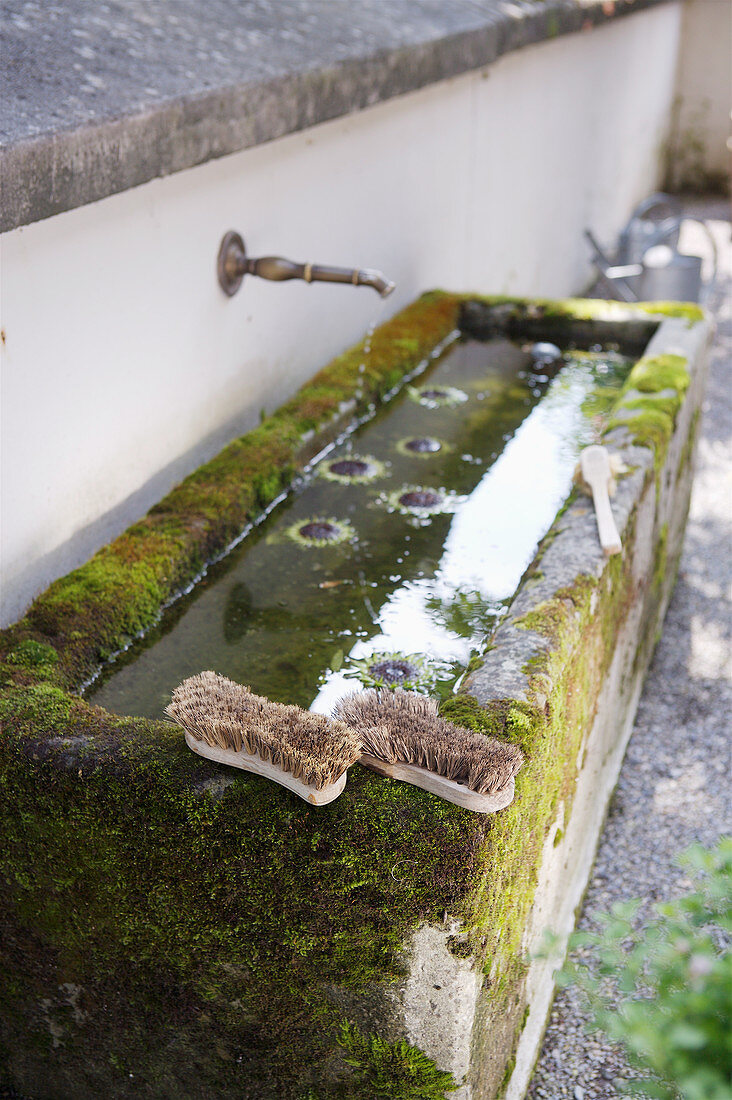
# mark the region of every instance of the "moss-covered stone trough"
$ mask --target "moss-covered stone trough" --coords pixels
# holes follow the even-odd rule
[[[54,583],[0,639],[3,941],[0,1087],[19,1097],[218,1097],[297,1100],[522,1096],[551,999],[551,974],[529,951],[544,926],[567,932],[581,896],[654,643],[673,583],[688,503],[694,437],[703,387],[709,324],[697,307],[487,299],[436,292],[426,295],[375,332],[365,370],[362,345],[336,359],[260,427],[230,445],[80,569]],[[620,341],[642,357],[630,375],[605,441],[625,462],[613,506],[624,544],[623,554],[606,560],[598,546],[591,503],[576,490],[547,534],[484,658],[442,710],[459,723],[519,743],[527,757],[511,807],[487,819],[354,766],[342,797],[317,811],[271,783],[207,763],[186,750],[181,732],[163,723],[120,717],[88,704],[78,693],[101,662],[155,622],[162,609],[286,489],[294,473],[337,434],[427,361],[453,331]]]

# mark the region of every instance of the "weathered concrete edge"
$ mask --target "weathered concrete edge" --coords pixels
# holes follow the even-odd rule
[[[633,445],[626,430],[610,432],[606,441],[632,471],[620,481],[612,506],[620,531],[629,533],[627,550],[639,596],[617,637],[616,652],[597,703],[597,718],[583,740],[575,797],[568,822],[564,804],[560,804],[556,821],[545,841],[530,924],[523,933],[526,954],[537,950],[545,927],[567,937],[574,926],[576,911],[586,886],[610,797],[615,787],[653,647],[639,647],[639,638],[653,637],[663,619],[675,576],[675,569],[669,570],[658,606],[653,608],[652,577],[660,530],[668,524],[668,560],[675,562],[681,547],[691,485],[691,462],[684,465],[684,478],[674,479],[703,394],[706,374],[706,353],[711,335],[710,322],[670,317],[664,319],[646,347],[645,356],[679,355],[688,361],[693,381],[680,412],[662,470],[654,474],[654,455],[648,448]],[[407,948],[408,974],[389,996],[393,1033],[403,1035],[461,1083],[454,1100],[493,1100],[495,1093],[485,1082],[480,1050],[483,1029],[491,1010],[492,991],[486,992],[482,975],[473,957],[462,958],[449,950],[449,942],[463,933],[459,922],[448,916],[442,926],[420,926]],[[526,667],[552,643],[545,636],[514,624],[573,585],[580,574],[602,580],[608,565],[599,548],[593,509],[585,497],[574,502],[554,524],[537,573],[527,573],[516,592],[507,619],[494,636],[484,664],[467,678],[464,689],[483,705],[493,700],[541,701]],[[553,962],[533,961],[524,982],[524,1003],[528,1011],[511,1044],[503,1051],[506,1067],[515,1056],[515,1067],[501,1096],[521,1100],[529,1080],[553,998]]]
[[[525,665],[547,647],[547,639],[516,624],[521,619],[555,596],[558,590],[570,586],[579,575],[601,577],[607,565],[597,543],[594,513],[585,498],[574,501],[554,525],[555,537],[542,556],[540,576],[523,579],[513,598],[508,615],[495,634],[492,648],[481,667],[472,674],[464,686],[483,704],[491,699],[511,698],[526,701],[532,693]],[[644,358],[669,354],[678,355],[687,360],[691,373],[705,370],[706,354],[712,329],[707,319],[690,326],[683,318],[665,318],[647,346]],[[616,430],[608,434],[606,443],[633,472],[630,476],[621,478],[611,505],[622,537],[632,513],[640,503],[646,472],[654,463],[648,448],[631,446],[627,433]]]
[[[704,393],[712,326],[707,319],[691,325],[683,318],[664,319],[646,348],[646,356],[679,355],[687,360],[692,380],[680,410],[662,468],[653,474],[654,458],[649,448],[633,445],[627,430],[615,429],[605,440],[633,472],[620,480],[612,506],[621,535],[630,534],[625,552],[630,553],[634,583],[640,593],[617,636],[614,656],[597,702],[595,721],[583,740],[573,802],[568,820],[563,802],[545,842],[530,923],[523,935],[527,956],[537,951],[547,927],[567,941],[591,872],[602,827],[632,729],[653,645],[672,592],[690,498],[693,462],[682,459]],[[454,1100],[493,1100],[494,1092],[481,1086],[480,1037],[490,1010],[491,992],[486,993],[474,959],[457,957],[448,950],[448,939],[462,931],[454,919],[441,927],[424,926],[416,931],[409,948],[409,974],[391,998],[396,1028],[462,1083]],[[527,575],[517,590],[506,621],[496,633],[483,665],[467,678],[464,689],[483,705],[496,698],[537,702],[537,690],[525,668],[551,644],[545,636],[514,624],[573,584],[580,574],[602,580],[608,564],[597,543],[594,513],[587,499],[578,499],[557,519],[542,558],[540,575]],[[553,999],[556,960],[533,960],[524,981],[524,1019],[515,1037],[515,1049],[505,1051],[507,1068],[516,1058],[501,1096],[505,1100],[522,1100],[529,1083]],[[661,529],[668,530],[665,552],[668,565],[657,606],[650,588]]]
[[[691,326],[671,317],[663,322],[648,345],[646,356],[679,355],[687,359],[692,380],[679,413],[664,464],[653,479],[646,476],[653,464],[649,449],[631,445],[627,431],[615,429],[605,442],[617,448],[627,465],[635,468],[632,475],[620,482],[612,507],[622,534],[634,515],[633,577],[646,596],[637,601],[619,633],[612,662],[598,701],[595,720],[585,739],[571,814],[567,822],[560,804],[555,826],[547,837],[530,924],[525,933],[525,949],[529,957],[539,950],[545,929],[550,929],[566,940],[573,928],[590,876],[603,825],[632,730],[654,644],[673,591],[683,539],[693,476],[693,453],[685,466],[682,457],[695,428],[695,421],[704,396],[713,326],[708,320]],[[514,1068],[503,1094],[504,1100],[522,1100],[528,1087],[552,1005],[557,960],[532,959],[526,980],[524,1024],[517,1041]],[[575,578],[579,557],[570,553],[574,529],[586,543],[582,529],[595,522],[592,509],[579,500],[559,521],[560,532],[541,560],[544,577],[519,587],[510,619],[523,616]],[[660,530],[667,529],[665,573],[661,595],[650,624],[643,623],[648,607],[650,581]],[[467,686],[470,691],[491,690],[487,683],[493,669],[499,677],[513,676],[516,670],[508,669],[497,634],[497,646]],[[534,655],[547,643],[545,639],[526,631],[517,631],[510,621],[504,626],[506,641],[519,633],[534,639]],[[587,574],[601,577],[607,563],[598,556]]]
[[[517,49],[613,21],[672,0],[622,0],[608,5],[601,0],[547,0],[485,16],[482,27],[400,48],[377,50],[367,57],[348,60],[334,67],[304,69],[258,83],[244,82],[197,96],[180,96],[151,110],[11,144],[2,153],[2,207],[0,211],[0,233],[30,224],[222,156],[247,149],[493,63],[502,56]]]

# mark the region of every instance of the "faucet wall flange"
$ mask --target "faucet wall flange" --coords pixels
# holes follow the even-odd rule
[[[238,291],[247,269],[247,261],[245,244],[240,234],[235,231],[229,231],[223,237],[217,257],[217,272],[219,284],[227,296],[231,297]]]

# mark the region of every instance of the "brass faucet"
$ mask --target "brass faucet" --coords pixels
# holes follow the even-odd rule
[[[218,254],[217,268],[219,284],[228,296],[233,296],[240,287],[244,275],[249,274],[275,281],[301,279],[307,282],[330,282],[372,287],[384,298],[395,289],[395,284],[387,280],[381,272],[369,269],[351,269],[308,263],[297,263],[277,256],[268,256],[256,259],[248,258],[242,237],[237,232],[231,231],[224,235]]]

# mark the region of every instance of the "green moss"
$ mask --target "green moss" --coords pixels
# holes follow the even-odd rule
[[[532,630],[552,640],[555,645],[559,644],[570,623],[579,621],[578,616],[587,616],[590,598],[597,587],[597,579],[587,575],[579,575],[571,587],[556,590],[554,598],[541,604],[515,621],[515,625],[524,629]]]
[[[5,651],[5,659],[0,662],[0,685],[21,687],[42,682],[59,684],[58,652],[52,647],[31,637],[26,637],[13,646],[13,632],[8,630],[7,645],[3,647]]]
[[[673,432],[674,421],[667,413],[654,409],[647,409],[637,416],[612,418],[608,424],[608,430],[615,428],[623,428],[629,432],[634,444],[651,449],[654,453],[654,465],[657,472],[665,460],[667,448]]]
[[[23,689],[11,688],[0,695],[0,718],[9,722],[17,719],[30,724],[40,733],[52,730],[56,734],[63,734],[67,730],[72,713],[78,708],[78,701],[60,688],[48,683],[39,683]]]
[[[687,319],[690,326],[704,318],[704,312],[698,305],[691,303],[669,302],[624,303],[610,300],[569,298],[559,299],[526,298],[511,296],[490,295],[486,296],[473,296],[470,300],[479,301],[490,306],[515,306],[519,312],[530,317],[538,317],[552,319],[612,321],[626,321],[639,316],[674,317]]]
[[[687,473],[693,457],[700,420],[701,410],[697,407],[693,414],[688,435],[681,454],[677,470],[676,479],[677,482]]]
[[[520,701],[510,700],[493,700],[490,706],[483,707],[472,695],[462,693],[444,699],[439,706],[441,715],[455,724],[490,736],[501,737],[523,746],[524,742],[533,735],[537,723],[541,723],[541,716],[535,707]]]
[[[58,654],[51,646],[32,639],[26,639],[13,648],[8,655],[7,659],[9,663],[23,667],[36,669],[48,666],[55,666],[58,662]]]
[[[682,356],[670,354],[640,359],[630,372],[625,385],[626,390],[634,389],[644,393],[657,393],[666,389],[673,389],[680,395],[684,394],[690,383],[690,377],[687,360]]]
[[[638,415],[648,412],[652,413],[661,412],[674,420],[681,406],[681,397],[659,394],[653,394],[638,398],[626,398],[621,406],[625,409],[631,410]]]
[[[501,976],[502,985],[493,989],[498,1010],[524,972],[525,965],[520,948],[522,932],[532,903],[537,881],[536,870],[541,849],[543,821],[549,809],[528,828],[528,814],[536,814],[538,806],[552,801],[551,786],[545,783],[546,752],[542,746],[547,734],[547,716],[540,707],[511,700],[497,700],[482,708],[472,696],[460,695],[446,701],[440,712],[450,720],[472,729],[516,743],[525,753],[527,761],[519,776],[516,800],[504,811],[490,820],[481,853],[482,874],[475,881],[464,915],[473,951],[491,977],[494,970]],[[554,770],[558,775],[563,769],[554,759]]]
[[[635,304],[633,308],[652,315],[679,318],[685,318],[690,326],[704,319],[705,314],[702,308],[695,303],[655,301]]]
[[[667,580],[668,554],[668,523],[664,523],[660,529],[656,543],[655,559],[652,586],[654,593],[660,593],[664,586]]]
[[[420,1050],[404,1041],[390,1043],[374,1035],[365,1035],[355,1026],[347,1022],[342,1025],[338,1040],[345,1053],[344,1061],[352,1070],[351,1080],[321,1095],[329,1097],[377,1100],[444,1100],[446,1094],[455,1090],[458,1086],[451,1074],[441,1070]]]
[[[623,320],[633,315],[636,307],[613,301],[598,299],[578,299],[572,298],[558,299],[528,298],[499,295],[475,296],[472,300],[480,302],[488,306],[514,306],[518,314],[540,319],[548,319],[555,318],[571,320]]]
[[[636,445],[650,448],[654,453],[654,466],[657,473],[665,460],[668,445],[673,433],[677,415],[684,395],[690,383],[687,359],[677,355],[668,354],[639,360],[627,378],[622,395],[615,414],[607,424],[608,431],[618,428],[626,429]],[[638,392],[645,396],[638,397]]]
[[[5,971],[13,975],[2,1010],[17,1049],[27,1061],[29,1035],[39,1045],[30,1063],[68,1097],[86,1096],[92,1071],[103,1094],[115,1094],[128,1066],[152,1088],[137,1095],[161,1095],[149,1083],[169,1075],[170,1050],[161,1014],[177,989],[176,1044],[185,1064],[176,1094],[192,1095],[201,1042],[219,1051],[205,1071],[210,1093],[222,1097],[296,1096],[304,1067],[327,1056],[340,1015],[330,990],[359,989],[398,977],[404,940],[421,921],[439,921],[445,909],[455,910],[475,870],[484,825],[475,816],[403,784],[383,780],[358,767],[351,770],[345,794],[319,812],[266,781],[242,775],[217,798],[202,795],[197,785],[222,773],[186,751],[179,733],[163,724],[115,718],[47,684],[3,696],[2,810],[9,840],[1,854],[4,911],[14,931]],[[83,986],[83,1029],[61,1009],[65,1046],[54,1051],[46,1026],[37,1020],[34,1000],[19,992],[30,980],[47,990],[50,973],[53,991],[69,982]],[[236,1050],[249,1052],[251,1082],[243,1089],[236,1062]],[[121,1069],[103,1068],[110,1049],[122,1054]],[[12,1056],[13,1069],[27,1082],[26,1069]],[[50,1095],[35,1081],[33,1096]],[[108,1005],[125,1005],[114,1019]]]
[[[466,668],[466,672],[469,674],[479,669],[483,665],[485,658],[485,654],[474,654],[470,659]]]
[[[450,936],[447,940],[447,947],[451,954],[456,957],[462,959],[472,958],[473,954],[473,950],[469,941],[457,936]]]
[[[517,621],[516,625],[551,637],[556,637],[562,629],[567,619],[569,612],[565,605],[560,601],[553,599],[539,605],[534,609],[523,616]]]
[[[516,1061],[516,1054],[514,1052],[506,1064],[503,1076],[497,1094],[499,1098],[503,1097],[515,1069]]]

